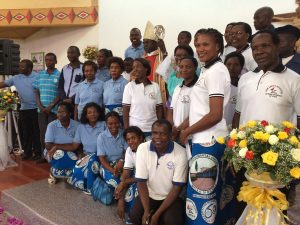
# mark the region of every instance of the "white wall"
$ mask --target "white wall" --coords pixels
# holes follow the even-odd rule
[[[198,29],[211,27],[223,32],[227,23],[242,21],[249,23],[253,28],[253,15],[256,10],[263,6],[269,6],[273,8],[275,14],[293,12],[296,10],[295,0],[213,0],[131,0],[127,1],[121,0],[99,0],[101,8],[100,13],[100,18],[101,24],[99,32],[100,41],[99,43],[101,47],[111,48],[114,54],[123,56],[124,49],[129,46],[129,30],[135,26],[141,29],[143,35],[147,20],[149,20],[155,25],[160,24],[164,26],[166,31],[165,41],[169,52],[173,50],[177,44],[177,35],[182,30],[187,30],[194,34]]]
[[[98,25],[87,27],[57,28],[44,28],[39,31],[28,38],[24,40],[16,40],[21,46],[21,58],[30,58],[31,52],[54,52],[58,57],[58,69],[68,63],[66,52],[69,45],[77,45],[82,50],[88,45],[95,45],[99,48],[107,48],[112,50],[114,55],[123,57],[124,50],[130,45],[129,36],[129,32],[132,27],[136,27],[140,28],[143,34],[147,20],[150,20],[154,25],[159,24],[163,25],[166,30],[165,40],[168,51],[171,53],[177,44],[177,34],[182,30],[187,30],[194,34],[198,29],[210,27],[216,28],[223,32],[227,23],[232,22],[243,21],[253,25],[253,15],[256,9],[263,6],[271,6],[276,14],[290,12],[294,12],[296,7],[295,0],[286,0],[282,1],[276,0],[185,0],[130,0],[126,1],[122,0],[99,0],[99,11],[100,21]],[[83,56],[80,60],[84,61]]]

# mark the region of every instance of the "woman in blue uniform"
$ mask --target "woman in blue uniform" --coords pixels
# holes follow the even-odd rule
[[[45,136],[45,147],[46,149],[45,154],[45,158],[49,159],[51,164],[49,182],[52,184],[56,182],[56,178],[68,178],[72,173],[72,171],[78,158],[74,152],[73,153],[74,149],[70,150],[63,150],[64,144],[71,144],[75,135],[77,128],[78,124],[79,123],[69,118],[73,109],[71,105],[67,102],[63,102],[59,104],[57,112],[57,119],[52,122],[48,124]]]

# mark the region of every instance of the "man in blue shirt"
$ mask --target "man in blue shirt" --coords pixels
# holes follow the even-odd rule
[[[21,106],[19,114],[20,118],[22,135],[22,139],[24,154],[22,157],[23,160],[27,160],[31,158],[34,152],[34,160],[37,160],[41,158],[41,146],[39,136],[39,132],[38,119],[36,99],[35,92],[33,88],[33,83],[37,77],[36,73],[32,72],[33,66],[33,62],[27,59],[25,59],[20,62],[19,66],[19,70],[20,74],[14,76],[3,82],[0,82],[0,88],[15,86],[17,89],[20,98]]]
[[[59,102],[60,98],[58,94],[58,83],[60,75],[60,72],[54,67],[57,62],[56,55],[53,53],[47,53],[45,57],[45,62],[47,69],[39,72],[39,75],[33,85],[33,86],[36,91],[36,96],[38,108],[39,110],[38,117],[40,132],[40,138],[43,150],[45,147],[45,141],[44,143],[46,128],[47,130],[47,125],[51,122],[56,119],[57,103]]]
[[[70,63],[64,66],[62,70],[60,75],[58,87],[59,93],[61,100],[66,101],[70,103],[74,103],[75,95],[78,84],[84,80],[84,76],[82,70],[82,64],[79,60],[80,52],[79,48],[76,46],[70,46],[67,51],[67,56],[70,62]]]
[[[143,57],[144,53],[145,53],[143,44],[141,40],[142,37],[141,34],[140,30],[137,28],[132,28],[130,32],[130,37],[129,37],[132,44],[132,45],[128,47],[125,51],[125,58],[129,58],[128,57],[135,59],[135,58],[139,58]]]

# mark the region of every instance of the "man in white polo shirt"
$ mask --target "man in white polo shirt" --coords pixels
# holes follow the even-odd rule
[[[130,213],[130,217],[135,225],[145,224],[158,225],[184,225],[184,202],[179,198],[179,194],[187,179],[187,175],[188,163],[185,149],[171,140],[172,128],[171,124],[166,120],[161,119],[154,122],[152,126],[152,140],[142,144],[138,147],[136,158],[136,177],[139,195],[136,199],[132,210]]]
[[[281,59],[279,57],[279,45],[280,41],[278,35],[272,31],[268,30],[263,30],[256,33],[253,38],[251,43],[252,47],[253,56],[258,65],[260,71],[254,72],[248,72],[241,77],[238,84],[238,93],[236,111],[233,120],[233,127],[235,128],[239,126],[239,124],[244,124],[250,120],[266,120],[273,123],[279,123],[283,121],[289,121],[294,122],[297,114],[297,127],[300,128],[300,76],[293,71],[283,66]],[[291,224],[300,224],[299,210],[300,206],[300,199],[297,195],[300,191],[300,180],[292,183],[288,199],[290,204],[287,214],[290,220]]]
[[[291,122],[295,121],[295,117],[297,114],[297,127],[300,128],[300,76],[293,71],[287,68],[283,65],[279,56],[279,36],[272,31],[268,30],[264,30],[256,33],[252,40],[252,46],[253,56],[257,63],[260,71],[245,73],[240,79],[238,85],[238,96],[235,115],[233,121],[233,126],[237,128],[239,124],[244,124],[250,120],[266,120],[275,123],[279,123],[286,120]]]

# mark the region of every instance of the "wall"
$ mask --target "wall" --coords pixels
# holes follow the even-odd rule
[[[227,23],[235,21],[244,21],[253,26],[253,14],[257,8],[268,5],[271,6],[276,14],[290,12],[294,12],[296,7],[295,0],[287,0],[283,1],[275,0],[212,0],[190,0],[186,1],[180,0],[132,0],[128,1],[120,0],[99,0],[99,25],[88,27],[60,28],[44,28],[28,38],[19,42],[21,45],[21,54],[22,58],[29,58],[31,52],[47,52],[51,51],[58,55],[58,68],[68,63],[66,55],[67,47],[71,45],[76,45],[82,50],[88,45],[95,45],[101,48],[108,48],[112,50],[114,54],[123,57],[124,51],[130,44],[129,37],[129,31],[132,27],[136,27],[140,28],[143,34],[147,20],[149,20],[154,24],[160,24],[164,26],[166,30],[165,40],[168,51],[172,52],[177,43],[177,34],[182,30],[188,30],[193,34],[200,28],[214,27],[223,32]],[[83,56],[80,60],[84,61]]]

